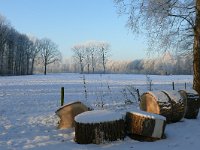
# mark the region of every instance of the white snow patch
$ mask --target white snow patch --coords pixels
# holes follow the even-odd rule
[[[138,110],[134,109],[136,110],[130,112],[130,113],[135,114],[139,116],[141,116],[153,119],[166,120],[166,118],[165,117],[160,115],[147,112],[139,110]]]
[[[105,110],[96,110],[92,111],[88,111],[80,114],[75,117],[75,121],[77,122],[84,123],[97,123],[106,122],[118,120],[122,119],[122,115],[121,114],[117,112],[113,112]]]
[[[148,91],[150,92],[146,92],[152,95],[155,99],[156,100],[162,102],[168,102],[169,100],[169,99],[163,92],[159,91]]]

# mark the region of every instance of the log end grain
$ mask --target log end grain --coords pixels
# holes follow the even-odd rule
[[[128,135],[132,138],[142,141],[142,140],[147,141],[152,141],[160,139],[163,137],[166,124],[166,118],[160,115],[149,113],[142,111],[135,111],[133,112],[127,112],[126,115],[126,122],[127,128],[126,130]]]

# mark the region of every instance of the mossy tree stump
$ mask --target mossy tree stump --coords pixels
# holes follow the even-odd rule
[[[199,112],[200,102],[200,98],[198,94],[195,90],[189,90],[191,91],[185,90],[181,90],[179,91],[182,96],[185,100],[187,104],[185,116],[184,117],[188,119],[193,119],[197,118]]]
[[[89,110],[89,108],[85,105],[82,103],[78,101],[70,103],[69,103],[65,105],[60,108],[55,112],[56,114],[57,115],[58,115],[60,119],[58,127],[59,129],[63,129],[75,127],[73,126],[75,125],[74,120],[75,116],[81,113]]]
[[[136,110],[138,111],[128,112],[126,114],[126,120],[127,130],[126,128],[127,133],[131,138],[142,141],[152,141],[161,139],[164,135],[164,132],[166,124],[166,118],[160,115],[150,113],[142,111]]]
[[[115,112],[113,112],[102,110],[97,110],[95,111],[85,112],[75,117],[75,141],[80,144],[91,144],[89,143],[98,144],[102,143],[105,141],[115,141],[119,139],[124,139],[125,135],[125,126],[123,118],[122,120],[122,115]]]

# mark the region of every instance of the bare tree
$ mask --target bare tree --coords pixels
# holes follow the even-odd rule
[[[163,50],[175,48],[180,51],[191,50],[193,49],[193,65],[194,71],[193,88],[200,93],[200,43],[200,0],[156,0],[144,0],[140,1],[136,0],[114,0],[119,8],[121,14],[127,14],[128,16],[127,26],[134,31],[138,31],[138,29],[141,29],[147,33],[149,37],[152,48],[153,47],[157,46],[158,48]]]
[[[6,46],[5,48],[7,39],[9,27],[8,23],[5,18],[6,17],[4,17],[0,15],[0,74],[4,74],[4,66],[3,68],[4,64],[4,58],[5,52]]]
[[[108,60],[109,54],[109,52],[110,48],[109,50],[110,45],[106,42],[99,42],[98,45],[99,51],[101,58],[100,56],[101,60],[101,63],[103,67],[103,73],[106,73],[106,64]]]
[[[109,52],[109,44],[106,42],[92,41],[88,41],[80,44],[78,44],[72,47],[72,51],[74,52],[74,57],[76,61],[77,62],[78,62],[80,66],[81,72],[82,74],[84,71],[84,67],[86,66],[88,74],[89,72],[90,74],[90,69],[92,66],[92,72],[94,73],[97,69],[97,67],[96,69],[98,62],[101,66],[99,70],[102,70],[103,67],[103,71],[105,74],[106,68],[106,64],[108,60]]]
[[[84,66],[85,52],[85,48],[82,44],[78,44],[72,47],[72,51],[74,52],[74,59],[79,63],[81,72],[82,74],[84,71]]]
[[[34,68],[35,60],[38,56],[40,52],[41,48],[42,50],[42,45],[40,41],[40,40],[35,37],[29,37],[29,40],[32,41],[33,44],[31,48],[32,48],[32,52],[30,58],[31,56],[31,63],[30,74],[33,74]]]
[[[50,64],[60,60],[61,58],[61,54],[59,50],[58,49],[57,45],[49,39],[47,38],[45,38],[40,41],[41,47],[40,46],[41,50],[40,52],[41,56],[42,63],[44,66],[44,73],[46,76],[47,70],[47,66]]]

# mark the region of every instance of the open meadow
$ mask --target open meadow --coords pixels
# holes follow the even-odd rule
[[[45,76],[43,75],[18,76],[0,77],[0,150],[5,150],[10,149],[14,150],[29,149],[43,149],[53,150],[57,149],[62,150],[85,150],[89,149],[94,150],[105,149],[112,150],[116,149],[131,150],[150,150],[148,149],[161,150],[173,149],[176,150],[185,150],[189,149],[194,150],[199,149],[200,145],[199,141],[200,135],[200,115],[197,119],[187,120],[189,119],[184,119],[180,122],[167,125],[165,132],[167,138],[156,142],[139,142],[126,137],[124,141],[118,141],[97,145],[91,144],[85,145],[81,145],[74,142],[74,129],[58,130],[57,128],[58,118],[55,114],[55,111],[60,107],[60,88],[65,87],[65,103],[77,100],[92,106],[95,109],[106,109],[123,113],[127,111],[138,107],[138,98],[135,89],[139,89],[140,94],[148,90],[151,82],[151,86],[152,90],[172,90],[172,82],[175,82],[175,90],[184,89],[186,82],[187,89],[192,89],[192,84],[193,76],[189,75],[173,75],[165,76],[151,75],[115,74],[84,74],[50,74]],[[129,93],[131,89],[133,92]]]

